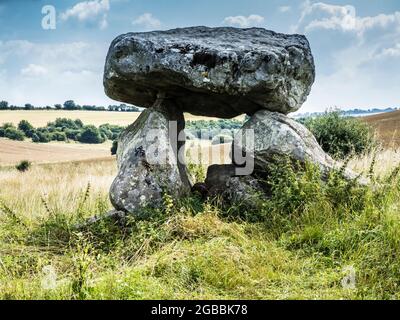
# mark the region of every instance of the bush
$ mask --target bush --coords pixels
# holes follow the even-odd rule
[[[81,131],[79,130],[74,130],[69,129],[65,130],[65,133],[68,139],[77,141],[78,139],[78,137]]]
[[[32,136],[35,131],[34,127],[26,120],[21,120],[18,125],[18,129],[24,132],[24,133],[27,137],[32,138]]]
[[[335,111],[331,112],[327,112],[323,115],[315,118],[308,118],[302,121],[301,121],[314,135],[324,151],[336,158],[344,158],[352,153],[359,155],[371,150],[376,144],[375,140],[367,124],[364,123],[355,118],[347,117],[342,116],[340,111]]]
[[[24,132],[15,128],[16,127],[8,127],[4,132],[4,137],[8,138],[12,140],[23,141],[25,138]]]
[[[84,127],[81,133],[78,137],[78,141],[82,143],[96,144],[103,143],[106,139],[101,135],[100,131],[96,127],[92,125],[89,125]]]
[[[28,160],[24,160],[22,161],[15,167],[18,171],[23,172],[24,172],[28,171],[31,166],[31,162],[27,161]]]
[[[66,133],[65,132],[55,131],[57,132],[53,132],[51,135],[52,140],[59,141],[66,141],[67,139]]]
[[[43,131],[37,130],[32,136],[32,141],[36,143],[47,143],[51,141],[52,140],[50,135],[47,131]]]

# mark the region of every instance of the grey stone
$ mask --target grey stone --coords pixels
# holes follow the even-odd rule
[[[227,181],[231,178],[235,176],[235,166],[232,164],[219,165],[215,164],[217,165],[212,165],[208,167],[205,183],[209,191],[209,195],[212,196],[219,194],[225,190]]]
[[[263,187],[257,179],[250,175],[248,176],[243,176],[231,177],[226,181],[224,190],[221,193],[222,197],[226,203],[233,205],[242,205],[250,210],[252,208],[257,209],[259,204],[267,199],[265,191]]]
[[[144,111],[136,121],[124,131],[119,139],[117,155],[118,167],[118,174],[113,183],[110,190],[110,199],[115,209],[130,213],[137,213],[140,208],[154,208],[161,204],[164,191],[174,197],[178,197],[190,191],[190,184],[184,163],[177,162],[177,149],[183,145],[174,145],[175,138],[169,124],[169,120],[178,120],[178,130],[184,125],[183,114],[179,111],[172,112],[173,106],[165,107],[165,101],[159,100],[152,108]]]
[[[153,104],[158,93],[163,92],[183,111],[198,115],[230,118],[244,113],[252,114],[261,109],[280,112],[285,114],[298,110],[307,98],[315,77],[313,57],[307,39],[301,35],[284,35],[260,28],[241,29],[225,27],[221,28],[192,27],[187,28],[141,33],[130,33],[118,36],[111,44],[106,61],[104,75],[105,93],[113,99],[148,108]]]
[[[301,124],[294,120],[282,114],[265,110],[261,110],[254,114],[243,126],[235,136],[233,144],[233,162],[236,163],[235,154],[246,153],[252,157],[254,161],[254,167],[257,172],[264,172],[268,171],[269,164],[278,161],[280,157],[288,157],[293,160],[303,163],[310,162],[317,165],[325,178],[332,169],[340,170],[341,165],[324,152],[311,132]],[[344,169],[344,177],[350,179],[354,179],[358,176],[349,169]],[[254,142],[250,139],[246,139],[245,130],[254,129]],[[365,183],[364,179],[360,178],[360,183]]]

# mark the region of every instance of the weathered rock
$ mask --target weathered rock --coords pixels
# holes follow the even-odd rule
[[[208,167],[205,183],[209,191],[209,195],[213,196],[222,193],[226,188],[226,184],[230,178],[235,176],[236,172],[235,171],[235,166],[232,164],[227,164],[221,165],[215,164],[217,165],[212,165]]]
[[[183,111],[198,115],[226,118],[234,117],[243,113],[252,114],[261,109],[265,109],[286,114],[298,110],[309,94],[315,75],[313,58],[307,39],[301,35],[285,35],[259,28],[242,29],[226,28],[191,27],[187,28],[141,33],[130,33],[119,36],[111,44],[105,65],[104,82],[106,94],[113,99],[144,107],[150,107],[154,102],[158,93],[163,92]]]
[[[267,197],[265,191],[263,187],[257,179],[250,175],[248,176],[242,176],[232,177],[227,180],[225,184],[225,189],[221,193],[222,197],[226,203],[233,204],[246,207],[248,209],[252,208],[257,209],[260,202],[264,201]]]
[[[265,110],[261,110],[252,116],[243,126],[236,135],[233,144],[233,162],[237,164],[236,155],[242,153],[247,153],[249,157],[253,159],[255,171],[259,172],[263,172],[267,171],[270,163],[276,163],[280,157],[288,157],[293,160],[303,163],[307,161],[318,165],[324,177],[333,169],[340,169],[341,165],[339,164],[323,151],[313,135],[306,127],[294,120],[282,114]],[[350,170],[346,169],[344,173],[345,178],[353,179],[358,176]],[[245,130],[254,129],[254,140],[250,139],[246,139]],[[359,181],[365,183],[364,179]]]
[[[178,120],[178,131],[184,124],[183,115],[180,111],[174,110],[173,106],[166,107],[161,100],[151,108],[143,112],[134,124],[128,127],[122,134],[118,143],[117,157],[119,172],[111,187],[110,198],[115,209],[130,213],[135,213],[141,208],[157,207],[161,203],[164,192],[176,197],[190,191],[190,185],[184,164],[177,161],[177,151],[179,146],[176,145],[177,138],[171,130],[168,120]]]

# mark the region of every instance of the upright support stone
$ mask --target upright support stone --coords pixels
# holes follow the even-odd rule
[[[275,163],[284,157],[287,157],[293,160],[302,163],[309,162],[317,165],[325,178],[332,169],[340,169],[341,165],[334,160],[327,154],[322,149],[311,132],[304,126],[298,122],[282,114],[265,110],[260,110],[251,117],[243,126],[235,136],[232,146],[233,148],[232,154],[249,153],[253,154],[255,171],[262,174],[267,172],[271,163]],[[253,130],[255,139],[252,141],[246,141],[244,132],[247,130]],[[353,179],[358,176],[350,170],[346,169],[344,173],[345,178]],[[366,182],[361,179],[360,182]],[[233,161],[235,164],[235,157]]]
[[[129,213],[138,213],[138,209],[145,207],[156,207],[160,205],[164,191],[176,198],[190,191],[190,184],[184,164],[178,161],[178,149],[184,147],[184,141],[177,143],[177,135],[184,126],[183,116],[182,112],[172,106],[170,101],[166,100],[163,96],[159,96],[153,107],[142,112],[138,119],[123,132],[118,143],[117,159],[118,163],[118,174],[113,183],[110,190],[110,198],[113,205],[116,209]]]

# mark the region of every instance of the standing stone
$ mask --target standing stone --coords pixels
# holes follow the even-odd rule
[[[233,155],[244,153],[252,154],[255,170],[260,173],[267,172],[270,163],[278,161],[284,156],[301,163],[310,162],[317,165],[325,178],[333,168],[339,170],[341,166],[323,151],[313,135],[306,127],[294,120],[282,114],[265,110],[261,110],[252,116],[243,126],[235,136],[233,144]],[[254,130],[254,141],[247,140],[244,133],[246,129]],[[357,176],[347,168],[344,172],[344,176],[349,179],[353,179]],[[232,162],[236,162],[235,155]]]
[[[153,107],[144,111],[134,124],[130,125],[122,134],[118,142],[117,158],[119,171],[110,189],[110,199],[115,209],[130,213],[137,213],[139,208],[160,206],[164,192],[176,198],[190,191],[190,185],[185,166],[177,161],[178,148],[182,147],[182,143],[174,145],[177,140],[174,130],[170,126],[170,121],[174,120],[177,125],[177,131],[184,125],[182,112],[174,110],[173,106],[166,107],[163,101],[159,100]]]
[[[226,27],[221,28],[192,27],[178,29],[140,33],[130,33],[119,36],[111,43],[106,62],[104,76],[104,84],[107,95],[113,99],[148,108],[153,104],[159,92],[165,92],[183,112],[187,112],[197,115],[229,118],[245,113],[252,114],[261,109],[265,109],[286,114],[298,110],[307,98],[315,78],[314,63],[309,44],[305,36],[280,34],[260,28],[241,29]]]

